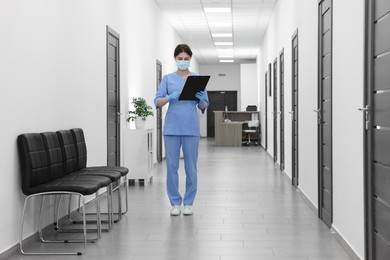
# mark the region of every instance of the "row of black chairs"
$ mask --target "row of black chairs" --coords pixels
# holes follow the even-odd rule
[[[104,166],[87,167],[87,150],[83,130],[79,128],[54,132],[32,133],[18,135],[17,141],[22,181],[22,190],[26,197],[21,218],[20,249],[23,254],[73,254],[82,255],[86,250],[87,242],[96,242],[101,236],[101,231],[110,231],[113,222],[121,221],[122,215],[128,211],[128,199],[127,188],[125,189],[126,205],[126,210],[122,211],[121,187],[126,186],[128,169],[123,167],[116,166],[112,167]],[[83,250],[74,252],[27,252],[23,246],[23,228],[25,220],[26,208],[30,200],[36,197],[41,198],[40,205],[38,232],[42,242],[70,242],[83,243]],[[55,197],[55,207],[53,231],[63,233],[83,233],[82,238],[72,239],[55,239],[51,240],[45,239],[42,230],[42,223],[45,200],[49,195]],[[68,211],[67,215],[70,224],[82,223],[82,229],[70,228],[64,228],[59,225],[59,214],[61,199],[65,195],[69,196]],[[93,221],[96,221],[96,229],[87,229],[87,223],[92,222],[86,218],[88,214],[92,214]],[[102,198],[107,198],[107,212],[101,213],[100,206]],[[86,214],[86,206],[96,203],[96,211]],[[71,212],[77,212],[82,216],[82,220],[70,219]],[[115,191],[117,192],[117,210],[115,213],[112,198]],[[75,195],[79,198],[79,204],[72,209],[71,202]],[[96,237],[87,239],[87,232],[96,231]],[[94,195],[96,196],[86,204],[85,196]],[[109,224],[106,229],[102,229],[102,222]],[[108,217],[102,221],[101,218],[102,213]]]

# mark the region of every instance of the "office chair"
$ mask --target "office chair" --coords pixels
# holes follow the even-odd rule
[[[242,132],[247,134],[247,140],[246,145],[250,145],[252,143],[250,137],[252,133],[257,133],[257,128],[259,125],[259,120],[252,120],[247,122],[248,126],[249,129],[244,129]]]

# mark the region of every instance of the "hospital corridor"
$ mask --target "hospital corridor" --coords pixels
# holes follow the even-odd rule
[[[0,0],[0,43],[1,179],[0,260],[59,259],[177,260],[390,260],[390,0]]]

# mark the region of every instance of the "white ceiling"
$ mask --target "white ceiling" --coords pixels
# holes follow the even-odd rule
[[[225,59],[234,60],[234,63],[242,63],[255,62],[261,40],[266,29],[277,0],[155,0],[155,1],[185,43],[189,45],[199,63],[204,64],[214,64],[219,63],[221,59]],[[210,7],[230,7],[231,13],[206,13],[204,9]],[[211,33],[231,33],[233,37],[213,38]],[[229,42],[233,42],[233,46],[216,46],[214,42]],[[218,58],[220,54],[229,53],[233,54],[233,58]],[[222,51],[218,50],[222,48]]]

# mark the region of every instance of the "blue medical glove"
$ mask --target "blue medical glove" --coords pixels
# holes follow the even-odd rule
[[[206,101],[207,97],[206,93],[204,91],[200,91],[196,93],[195,97],[199,99],[199,105],[206,105]]]
[[[174,92],[171,94],[167,96],[168,102],[171,102],[173,100],[178,100],[178,99],[180,95],[180,93],[176,91],[177,92]]]

